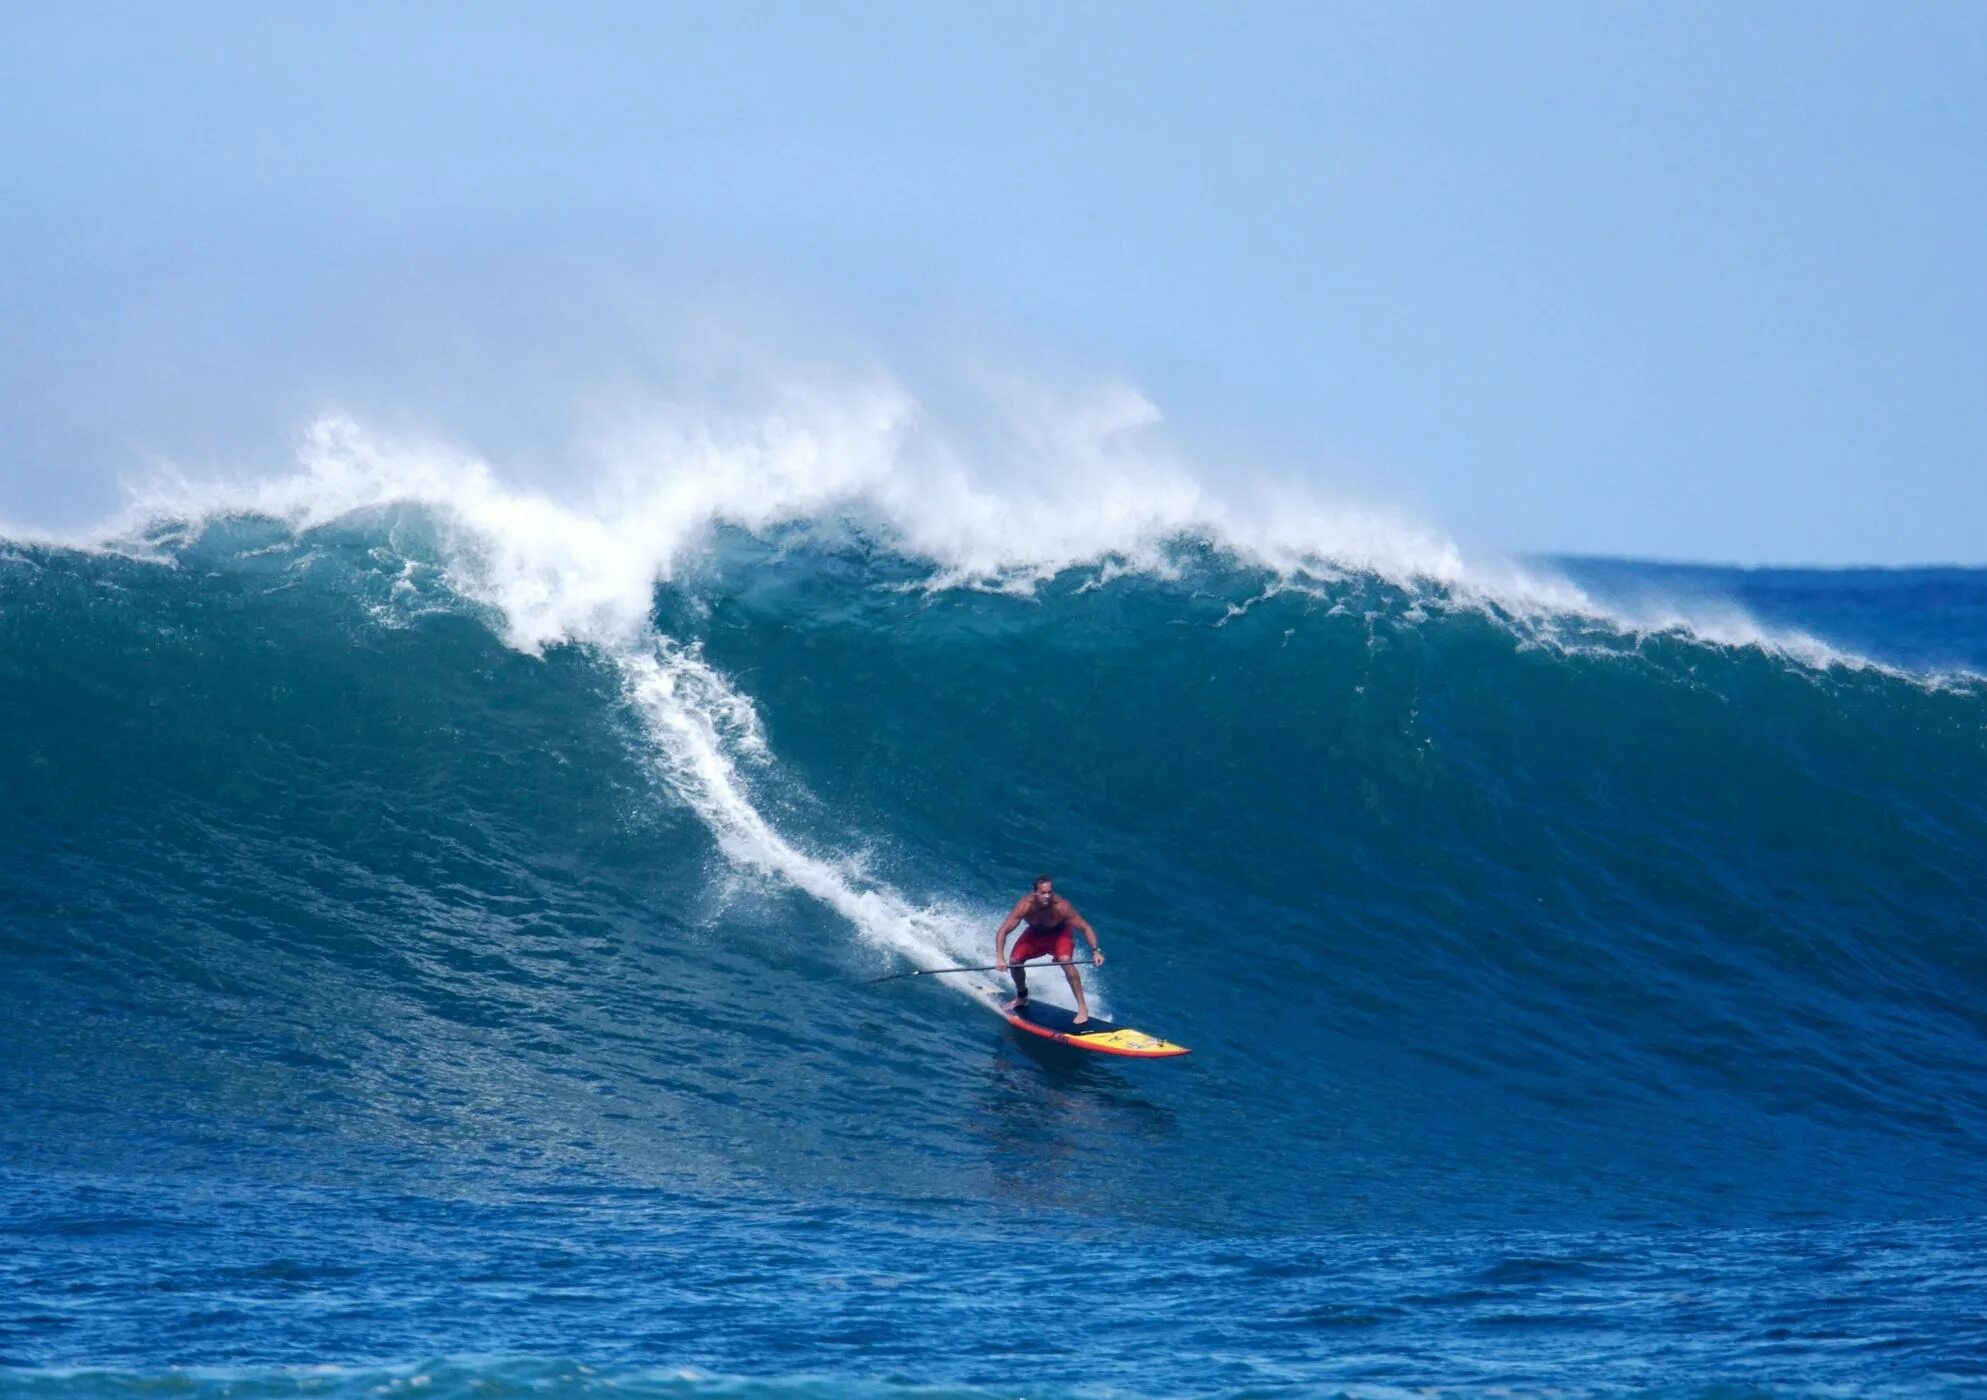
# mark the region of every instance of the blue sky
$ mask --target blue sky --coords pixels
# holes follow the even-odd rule
[[[250,455],[333,397],[392,380],[418,386],[402,407],[439,428],[506,373],[487,344],[440,372],[447,327],[505,326],[509,415],[484,413],[477,430],[529,434],[533,297],[582,265],[633,295],[725,286],[754,304],[902,348],[966,333],[1031,359],[1131,378],[1194,440],[1387,494],[1482,546],[1751,562],[1987,562],[1987,8],[1964,5],[748,5],[12,5],[0,22],[0,519],[59,524],[102,510],[114,479],[156,453]],[[584,337],[578,313],[543,339]]]

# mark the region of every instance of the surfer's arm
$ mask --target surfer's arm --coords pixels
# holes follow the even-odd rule
[[[1005,970],[1007,963],[1005,948],[1007,937],[1020,922],[1027,900],[1023,899],[1017,903],[996,931],[994,953],[998,970]]]
[[[1073,906],[1069,906],[1070,921],[1083,935],[1089,944],[1094,964],[1102,965],[1104,959],[1094,929],[1089,923]]]

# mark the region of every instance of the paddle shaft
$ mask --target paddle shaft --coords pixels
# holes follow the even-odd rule
[[[1004,967],[999,965],[930,969],[919,969],[867,979],[868,983],[873,984],[925,975],[937,975],[1008,970],[1015,966],[1026,966],[1025,963],[1011,963]],[[1079,961],[1073,960],[1069,965],[1082,967],[1095,965],[1091,960]],[[1045,966],[1061,966],[1066,965],[1052,962]]]

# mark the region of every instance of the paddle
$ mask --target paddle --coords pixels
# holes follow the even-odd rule
[[[1008,970],[996,965],[931,969],[919,969],[867,979],[867,983],[873,985],[878,983],[925,975],[937,975]],[[1094,965],[1090,960],[1073,960],[1069,965],[1081,967]],[[1036,966],[1060,966],[1064,964],[1051,963]],[[1028,965],[1011,963],[1007,967]]]

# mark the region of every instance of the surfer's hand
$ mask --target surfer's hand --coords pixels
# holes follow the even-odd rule
[[[1105,962],[1105,957],[1100,948],[1093,948],[1092,964],[1095,966],[1102,966]]]
[[[996,966],[996,970],[1000,972],[1007,972],[1009,965],[1007,961],[1004,957],[997,960]]]

